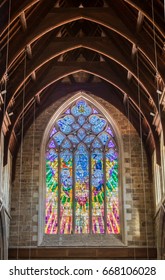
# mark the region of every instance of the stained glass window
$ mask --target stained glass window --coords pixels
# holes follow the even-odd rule
[[[81,98],[64,111],[55,122],[51,130],[46,149],[46,195],[45,218],[45,234],[120,234],[119,206],[119,200],[118,187],[119,183],[118,154],[118,149],[113,129],[108,121],[99,110],[85,100]]]

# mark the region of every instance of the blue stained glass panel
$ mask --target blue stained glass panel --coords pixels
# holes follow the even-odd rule
[[[62,142],[65,138],[66,137],[63,133],[59,132],[57,132],[53,137],[56,142],[58,146],[60,146]]]
[[[95,136],[93,135],[88,135],[90,136],[86,136],[86,139],[85,137],[84,142],[85,144],[89,144],[94,140]]]
[[[90,116],[89,121],[92,125],[98,124],[96,123],[100,120],[99,116],[95,115],[91,115],[93,116]]]
[[[118,159],[118,155],[117,151],[116,151],[113,149],[109,149],[108,154],[107,152],[106,156],[109,160],[111,162]]]
[[[96,125],[92,126],[92,131],[96,134],[98,134],[103,131],[106,125],[106,121],[102,119],[100,119],[99,123],[98,121]]]
[[[73,129],[76,130],[80,129],[80,125],[76,123],[75,122],[72,126]]]
[[[89,130],[91,129],[91,124],[87,123],[86,122],[83,126],[84,129],[88,131]]]
[[[102,132],[98,137],[101,141],[103,145],[107,145],[106,144],[108,141],[110,137],[108,133],[104,132]]]
[[[75,119],[72,115],[68,115],[63,118],[63,119],[67,126],[68,125],[72,125],[74,123]]]
[[[97,139],[96,138],[92,144],[92,147],[95,148],[101,148],[102,147],[102,143]]]
[[[71,126],[74,122],[74,117],[72,115],[68,115],[58,120],[57,123],[60,129],[64,134],[68,134],[72,131],[72,127]]]
[[[48,160],[52,162],[56,160],[58,156],[54,149],[49,149],[51,150],[47,151],[46,156],[46,160]]]
[[[76,104],[76,105],[72,107],[71,111],[74,116],[76,117],[81,115],[85,116],[89,116],[92,112],[92,108],[86,103],[87,102],[83,100],[79,100]]]
[[[67,125],[62,125],[61,124],[60,129],[64,134],[68,134],[71,133],[72,130],[71,126]]]
[[[80,116],[78,119],[78,123],[82,126],[85,122],[86,120],[84,116]]]
[[[84,139],[86,135],[86,131],[85,130],[81,128],[81,130],[80,128],[77,134],[77,135],[81,141],[82,140]]]
[[[65,139],[62,144],[62,148],[68,149],[72,147],[71,142],[67,139]]]
[[[77,136],[73,135],[69,135],[68,137],[70,141],[74,144],[79,144],[80,141]]]

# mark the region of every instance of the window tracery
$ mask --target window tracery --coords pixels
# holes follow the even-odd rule
[[[45,222],[45,234],[87,234],[91,233],[96,234],[120,234],[118,182],[118,148],[115,140],[115,136],[112,128],[104,116],[92,105],[82,98],[65,110],[56,121],[51,131],[47,145],[46,152],[46,199]]]

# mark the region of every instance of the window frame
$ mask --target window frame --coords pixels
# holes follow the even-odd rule
[[[44,230],[45,228],[45,203],[46,191],[45,180],[46,176],[45,167],[45,149],[47,144],[47,140],[50,132],[57,118],[69,107],[80,99],[83,99],[100,111],[101,113],[110,124],[114,132],[118,150],[118,156],[119,160],[118,173],[119,186],[118,191],[119,204],[120,222],[120,234],[100,234],[102,237],[98,237],[99,234],[95,234],[90,233],[88,234],[84,234],[86,237],[83,237],[84,243],[85,245],[89,239],[87,235],[92,236],[91,244],[94,244],[96,240],[104,240],[108,247],[112,242],[107,243],[111,239],[118,239],[120,246],[126,244],[124,223],[125,223],[124,199],[123,184],[123,156],[123,147],[122,138],[116,124],[104,107],[90,96],[90,95],[82,91],[75,94],[68,100],[61,105],[51,118],[44,132],[42,141],[41,145],[40,156],[40,174],[39,205],[38,230],[38,246],[59,246],[63,244],[62,246],[68,246],[67,243],[68,238],[74,242],[73,246],[83,246],[81,237],[83,234],[54,234],[47,235]],[[114,247],[114,240],[112,243]]]

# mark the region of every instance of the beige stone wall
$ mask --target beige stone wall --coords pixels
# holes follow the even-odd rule
[[[164,207],[160,207],[155,217],[155,232],[157,245],[157,249],[158,259],[165,259],[165,211]]]
[[[116,123],[121,135],[123,143],[123,171],[122,175],[123,183],[123,198],[120,204],[123,204],[122,213],[125,214],[125,233],[126,241],[125,245],[132,246],[154,246],[155,244],[154,238],[153,207],[152,185],[148,178],[148,173],[146,156],[145,151],[141,152],[141,141],[136,131],[124,116],[114,107],[102,99],[94,97],[109,113]],[[11,208],[11,214],[12,218],[10,230],[10,246],[37,246],[38,236],[38,220],[39,198],[39,179],[40,149],[44,131],[51,117],[63,102],[68,99],[71,95],[66,98],[60,100],[44,111],[37,119],[35,123],[35,130],[32,125],[26,134],[23,145],[22,163],[22,168],[20,167],[21,159],[21,155],[19,151],[16,166],[16,174],[13,189],[12,187]],[[118,245],[118,243],[113,240],[113,244],[107,244],[107,246],[114,245]],[[33,151],[33,136],[35,136],[34,141],[34,154]],[[98,241],[96,240],[94,245],[99,246]],[[142,154],[144,158],[144,163],[142,160]],[[68,243],[69,247],[72,244]]]

